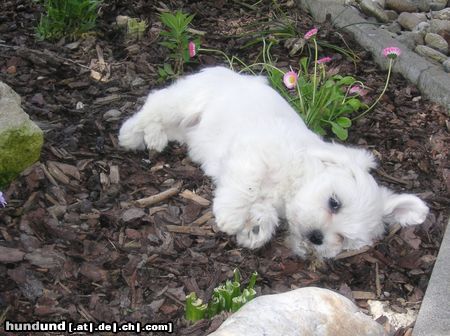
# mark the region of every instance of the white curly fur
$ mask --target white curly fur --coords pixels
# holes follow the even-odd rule
[[[279,218],[286,218],[289,225],[289,241],[294,251],[304,257],[311,252],[323,257],[333,257],[344,249],[354,249],[370,244],[384,232],[384,223],[399,223],[405,226],[419,224],[424,221],[428,212],[427,206],[416,196],[405,194],[397,195],[383,187],[379,187],[368,171],[376,165],[372,155],[366,150],[325,142],[307,128],[302,120],[284,99],[269,86],[265,78],[238,74],[223,67],[213,67],[183,78],[167,88],[150,93],[142,109],[123,124],[119,136],[120,145],[128,149],[146,149],[163,150],[169,141],[187,142],[190,157],[201,165],[206,174],[212,177],[216,185],[213,209],[218,228],[231,235],[236,235],[239,244],[249,248],[258,248],[271,239],[279,223]],[[342,206],[336,211],[330,210],[329,201],[331,197],[338,199]],[[317,235],[311,240],[313,229]]]

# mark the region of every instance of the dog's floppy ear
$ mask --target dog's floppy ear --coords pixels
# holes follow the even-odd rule
[[[424,222],[429,211],[429,210],[425,203],[416,196],[409,194],[396,194],[384,187],[381,187],[383,202],[383,221],[389,224],[399,223],[403,226],[416,225]]]
[[[363,149],[348,147],[338,144],[332,143],[328,143],[324,146],[319,148],[314,148],[311,152],[312,155],[320,159],[323,163],[328,164],[344,165],[349,167],[353,166],[357,166],[366,171],[368,171],[376,167],[376,161],[373,155],[368,150]]]

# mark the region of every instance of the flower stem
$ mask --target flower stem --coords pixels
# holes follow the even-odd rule
[[[380,95],[379,96],[371,106],[365,111],[356,117],[352,119],[353,121],[357,120],[361,118],[373,109],[375,106],[380,100],[386,91],[389,83],[392,70],[393,61],[394,61],[391,57],[389,60],[389,65],[388,72],[385,85]]]
[[[315,51],[314,68],[313,87],[313,93],[312,104],[314,107],[316,91],[317,87],[317,68],[318,52],[318,48],[316,38],[314,37],[313,39],[315,47]]]

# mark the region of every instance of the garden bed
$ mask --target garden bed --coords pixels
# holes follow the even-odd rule
[[[9,205],[0,211],[0,244],[25,254],[23,261],[0,263],[0,315],[2,320],[25,321],[41,320],[174,322],[175,335],[202,335],[215,329],[225,316],[191,325],[184,320],[184,297],[192,290],[206,300],[218,284],[231,277],[234,268],[238,267],[244,280],[256,269],[260,275],[255,288],[260,293],[274,293],[305,286],[332,288],[354,299],[365,310],[369,299],[387,300],[394,311],[419,310],[448,217],[450,182],[448,162],[449,134],[448,116],[443,108],[422,98],[419,90],[395,74],[387,93],[373,111],[350,128],[348,143],[373,150],[381,164],[374,174],[379,182],[395,190],[416,193],[430,205],[431,213],[423,225],[394,232],[367,251],[318,266],[293,256],[283,243],[283,231],[267,246],[255,252],[239,248],[233,239],[217,231],[211,211],[213,184],[187,157],[185,148],[174,143],[160,155],[124,152],[117,144],[117,133],[122,122],[139,108],[150,90],[167,84],[158,82],[158,70],[167,56],[167,51],[157,43],[161,25],[157,16],[164,4],[151,1],[111,1],[103,4],[97,34],[88,34],[78,41],[37,42],[33,32],[41,14],[39,6],[31,0],[5,2],[0,17],[0,78],[21,95],[23,108],[45,132],[45,143],[40,161],[4,190]],[[236,55],[247,62],[255,61],[261,46],[242,47],[256,38],[245,33],[263,29],[261,22],[274,21],[276,12],[271,1],[263,1],[254,7],[233,1],[168,1],[168,8],[195,14],[192,27],[204,33],[202,45]],[[368,100],[373,100],[382,89],[386,74],[373,63],[370,54],[358,48],[344,36],[360,59],[355,64],[338,53],[323,51],[335,59],[328,66],[341,74],[350,74],[362,80],[369,88]],[[141,41],[129,42],[114,24],[119,14],[148,20],[149,28]],[[300,37],[313,26],[312,20],[289,2],[281,6],[291,16]],[[281,45],[273,49],[279,67],[297,66],[300,55],[288,56],[289,50]],[[197,62],[187,66],[186,73],[224,62],[218,55],[200,54]],[[139,208],[129,205],[134,201],[172,189],[172,195],[149,207]],[[344,48],[343,43],[331,25],[322,24],[317,37]],[[89,65],[100,63],[104,59],[103,80],[92,79]],[[396,331],[397,336],[411,332],[407,327]],[[202,198],[192,197],[192,191]]]

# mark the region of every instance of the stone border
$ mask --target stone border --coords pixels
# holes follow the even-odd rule
[[[445,336],[449,335],[450,329],[450,311],[449,307],[450,291],[450,282],[449,278],[450,272],[450,219],[440,248],[437,260],[434,266],[432,274],[417,318],[412,336]]]
[[[356,41],[366,50],[371,52],[375,61],[383,68],[387,69],[388,62],[381,53],[385,47],[394,46],[401,48],[402,54],[394,64],[393,70],[401,74],[412,83],[416,85],[425,97],[444,106],[450,113],[450,75],[438,66],[426,60],[412,51],[392,37],[388,31],[379,28],[362,17],[357,9],[353,7],[345,5],[345,0],[296,0],[297,4],[304,10],[308,11],[317,22],[323,22],[330,18],[333,25],[351,34]]]

